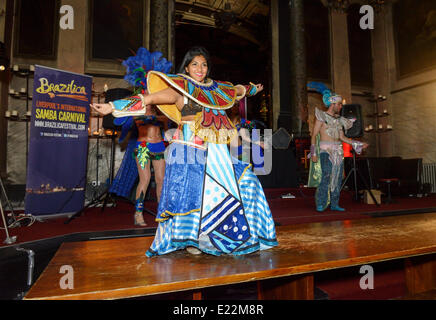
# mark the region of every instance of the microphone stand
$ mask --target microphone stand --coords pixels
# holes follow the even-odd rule
[[[353,157],[353,166],[349,172],[341,187],[341,191],[353,172],[354,184],[354,193],[355,191],[354,197],[357,202],[358,198],[357,177],[357,172],[359,175],[359,177],[365,186],[372,199],[377,206],[381,206],[380,205],[377,201],[372,192],[368,187],[368,186],[360,171],[357,170],[356,164],[356,160],[355,151],[351,150]]]
[[[2,203],[0,198],[0,209],[4,226],[5,226],[6,238],[4,242],[3,243],[7,244],[11,244],[15,242],[16,242],[17,237],[15,236],[11,237],[9,236],[8,227],[4,214]]]

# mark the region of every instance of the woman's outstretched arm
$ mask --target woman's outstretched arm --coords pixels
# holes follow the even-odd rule
[[[142,96],[142,100],[143,112],[145,115],[145,109],[147,105],[166,104],[175,104],[180,110],[183,106],[183,96],[175,90],[171,88],[166,88],[166,89],[150,94]],[[106,115],[111,113],[115,110],[112,103],[94,103],[90,105],[94,110],[102,115]]]
[[[249,97],[254,95],[260,92],[264,89],[263,85],[259,83],[260,84],[254,84],[250,82],[250,84],[248,85],[241,85],[239,84],[235,86],[236,92],[236,94],[239,100],[245,96]]]

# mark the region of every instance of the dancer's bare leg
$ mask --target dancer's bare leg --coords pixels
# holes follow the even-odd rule
[[[135,225],[146,226],[143,216],[143,204],[145,196],[150,180],[151,175],[150,170],[150,161],[146,164],[144,169],[140,166],[137,159],[136,160],[138,170],[139,180],[138,185],[136,190],[135,213],[134,222],[135,220]]]
[[[156,184],[156,189],[157,201],[160,202],[160,198],[165,172],[165,162],[164,158],[159,160],[152,160],[153,164],[155,180]]]

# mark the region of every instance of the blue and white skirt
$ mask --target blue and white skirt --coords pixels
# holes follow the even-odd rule
[[[230,157],[226,144],[208,144],[207,151],[178,143],[173,143],[168,148],[167,153],[165,175],[158,211],[157,219],[159,223],[153,244],[146,253],[148,257],[165,254],[191,246],[195,247],[206,253],[218,256],[222,254],[241,255],[271,248],[278,245],[276,237],[274,222],[260,182],[251,169],[249,164]]]

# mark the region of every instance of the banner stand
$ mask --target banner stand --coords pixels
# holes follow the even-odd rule
[[[92,89],[92,77],[90,76],[42,66],[35,65],[32,106],[30,124],[30,140],[28,158],[25,205],[25,213],[40,218],[50,216],[71,215],[84,207],[88,156],[88,136],[89,118]]]

